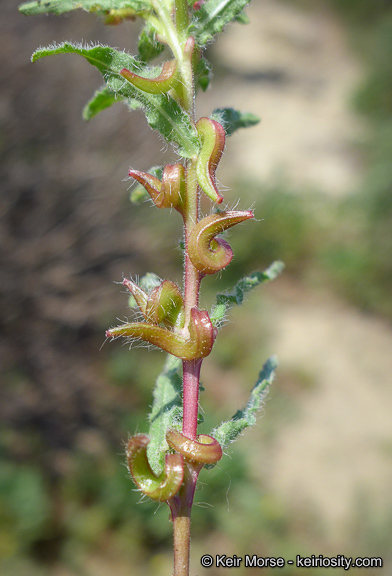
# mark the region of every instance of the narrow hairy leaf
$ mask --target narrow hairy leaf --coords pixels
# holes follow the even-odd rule
[[[265,363],[256,383],[252,390],[247,404],[244,409],[237,411],[231,419],[221,424],[211,432],[211,436],[218,440],[223,449],[236,440],[245,428],[252,426],[256,423],[257,414],[262,407],[269,388],[273,381],[277,364],[277,360],[274,355]]]
[[[90,12],[107,13],[113,10],[128,10],[136,15],[137,13],[151,9],[151,3],[147,0],[35,0],[23,3],[18,9],[25,15],[34,15],[52,13],[57,14],[61,14],[78,9],[82,9]]]
[[[254,288],[265,282],[274,280],[282,271],[284,267],[283,261],[274,261],[264,272],[255,272],[239,280],[232,290],[222,293],[218,293],[216,297],[216,304],[210,314],[211,321],[215,326],[220,324],[224,319],[227,309],[234,305],[241,305],[247,293]]]
[[[149,418],[150,425],[149,430],[150,441],[147,448],[148,459],[153,472],[157,475],[161,474],[164,468],[165,457],[165,453],[168,449],[168,445],[166,441],[166,433],[169,428],[174,429],[181,427],[181,416],[182,412],[181,397],[181,391],[182,381],[180,372],[181,362],[178,358],[168,355],[164,368],[161,374],[158,376],[153,394],[154,398],[152,409]]]
[[[158,130],[167,141],[177,144],[179,154],[184,157],[191,157],[198,152],[200,145],[196,131],[192,125],[189,117],[177,103],[176,101],[166,94],[149,94],[127,82],[119,73],[124,68],[151,78],[157,75],[157,68],[142,66],[137,60],[127,53],[118,51],[110,47],[104,46],[85,47],[66,42],[61,44],[37,50],[32,57],[33,62],[43,57],[51,55],[70,53],[81,55],[101,72],[110,91],[127,102],[132,110],[138,105],[143,108],[148,122],[151,128]]]
[[[111,89],[106,86],[96,91],[93,97],[86,105],[83,111],[83,118],[88,121],[95,116],[100,112],[105,109],[122,100],[121,98],[117,98],[115,93]]]
[[[250,2],[250,0],[208,0],[201,6],[200,10],[196,11],[193,18],[191,31],[200,47],[211,41],[216,34],[221,32],[227,24],[240,18],[243,18],[242,14],[243,10]]]
[[[138,48],[139,56],[142,61],[148,62],[158,56],[164,49],[164,45],[157,40],[155,31],[150,24],[146,24],[139,37]]]
[[[260,118],[253,114],[248,112],[242,112],[229,108],[219,108],[214,110],[210,117],[210,118],[219,122],[224,128],[227,136],[232,135],[237,129],[254,126],[260,122]]]

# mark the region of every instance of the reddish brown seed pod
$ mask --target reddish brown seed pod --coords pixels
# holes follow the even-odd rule
[[[212,437],[207,435],[201,434],[197,436],[196,440],[192,440],[180,432],[173,430],[169,430],[166,435],[166,440],[170,447],[182,454],[185,459],[194,462],[206,464],[213,464],[219,461],[223,454],[222,449],[218,441]]]

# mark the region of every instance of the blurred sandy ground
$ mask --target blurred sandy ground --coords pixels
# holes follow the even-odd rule
[[[279,493],[293,510],[305,506],[322,519],[330,539],[339,547],[352,538],[358,508],[368,509],[373,518],[387,518],[391,509],[392,462],[391,458],[392,440],[392,333],[390,324],[357,311],[324,290],[313,291],[291,283],[289,288],[282,280],[268,287],[268,302],[261,305],[270,322],[270,352],[278,354],[282,370],[306,374],[313,380],[313,388],[299,395],[299,413],[292,423],[282,428],[268,454],[263,456],[259,471],[262,477],[267,474],[270,489]],[[350,50],[340,23],[322,2],[310,10],[301,10],[289,2],[265,0],[249,6],[250,26],[231,26],[217,44],[214,55],[228,73],[217,85],[208,102],[212,107],[224,105],[256,113],[263,120],[257,127],[237,133],[228,142],[224,166],[219,174],[224,183],[237,181],[241,173],[265,184],[272,181],[284,182],[294,190],[315,190],[317,194],[340,196],[355,192],[363,176],[363,166],[357,149],[366,134],[366,124],[353,112],[350,102],[362,72],[360,64]],[[256,321],[253,333],[259,334],[263,327]],[[208,106],[201,100],[203,113]],[[234,185],[234,199],[238,192]]]

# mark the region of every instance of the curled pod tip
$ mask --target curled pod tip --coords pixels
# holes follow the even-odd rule
[[[197,436],[196,440],[191,440],[179,431],[169,430],[166,434],[166,440],[169,446],[178,452],[187,460],[204,464],[213,464],[219,461],[223,454],[222,449],[218,441],[214,438],[210,436],[202,434]]]
[[[186,195],[186,188],[185,169],[182,164],[177,163],[172,165],[165,165],[162,176],[162,186],[160,194],[156,201],[156,205],[161,208],[172,207],[176,209],[182,214]]]
[[[147,446],[149,442],[148,436],[140,434],[130,438],[127,446],[126,453],[129,471],[136,485],[144,494],[157,501],[162,502],[166,501],[173,497],[179,490],[183,481],[184,471],[182,457],[180,454],[168,454],[165,458],[165,467],[161,475],[157,476],[153,473],[147,458]]]
[[[131,169],[128,173],[130,177],[131,177],[138,181],[147,191],[154,203],[156,199],[159,195],[161,191],[162,184],[160,180],[155,176],[151,174],[144,172],[136,170]]]
[[[188,244],[189,256],[194,266],[203,274],[213,274],[224,268],[231,262],[233,255],[232,249],[228,243],[221,238],[216,238],[217,235],[236,224],[244,221],[253,218],[253,212],[249,210],[247,211],[227,211],[209,215],[198,222],[194,227],[190,235]]]
[[[163,170],[162,181],[155,176],[151,174],[135,170],[130,170],[128,174],[144,186],[154,203],[159,208],[176,208],[181,214],[183,211],[183,207],[186,193],[185,172],[184,166],[180,164],[166,165]]]
[[[123,337],[133,339],[140,339],[148,343],[158,347],[170,354],[184,360],[192,360],[205,357],[210,353],[216,336],[216,332],[212,324],[207,311],[203,311],[193,308],[191,311],[191,316],[189,324],[189,338],[185,338],[177,332],[157,325],[144,322],[125,323],[119,326],[110,329],[106,331],[106,337],[111,338]]]
[[[217,332],[210,319],[208,312],[204,310],[199,310],[196,308],[191,308],[191,317],[189,325],[190,342],[196,347],[195,352],[194,359],[203,358],[209,355],[212,349],[217,333]]]
[[[123,285],[128,289],[134,298],[140,310],[145,317],[146,314],[146,309],[148,301],[148,294],[141,288],[137,284],[130,280],[125,278],[123,281]]]
[[[216,121],[206,117],[201,117],[196,124],[196,128],[201,142],[201,149],[197,161],[196,170],[198,183],[200,187],[213,202],[221,203],[223,198],[220,194],[216,184],[215,173],[218,164],[221,158],[225,144],[225,131],[222,125]]]
[[[177,60],[172,60],[164,63],[160,74],[154,78],[144,78],[124,68],[120,71],[120,75],[137,88],[145,92],[152,94],[162,94],[168,92],[175,85],[177,77]]]

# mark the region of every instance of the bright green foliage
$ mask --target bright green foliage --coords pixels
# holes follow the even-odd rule
[[[277,360],[275,356],[268,359],[260,373],[257,381],[251,392],[249,400],[246,406],[243,410],[238,410],[231,419],[221,424],[210,433],[220,444],[224,448],[237,439],[244,429],[255,424],[257,415],[262,407],[269,388],[273,381],[276,367],[277,367]]]
[[[255,272],[239,280],[232,290],[222,293],[217,294],[216,299],[216,303],[210,315],[211,320],[214,325],[220,325],[224,319],[228,308],[234,305],[241,305],[246,294],[255,287],[265,282],[273,280],[283,271],[284,265],[281,261],[276,261],[263,272]]]
[[[204,46],[212,40],[214,36],[222,31],[228,23],[242,18],[243,9],[249,4],[250,0],[208,0],[195,14],[193,19],[191,32],[195,37],[197,42],[200,46]]]
[[[101,72],[109,89],[118,99],[122,99],[133,109],[140,107],[144,109],[147,120],[151,128],[158,130],[168,142],[173,142],[178,145],[178,153],[185,158],[191,157],[199,151],[199,140],[187,114],[174,99],[167,95],[149,94],[135,87],[119,75],[120,71],[125,68],[149,78],[155,77],[159,69],[143,66],[134,58],[128,54],[106,46],[84,47],[80,45],[64,42],[63,44],[37,50],[32,57],[33,62],[43,57],[52,55],[70,53],[81,55]],[[101,110],[107,107],[108,99],[103,98],[100,102],[104,105]],[[94,112],[97,114],[99,101],[95,98]]]
[[[168,354],[163,371],[158,377],[156,383],[154,391],[154,400],[149,419],[150,424],[149,429],[150,442],[147,448],[148,460],[153,471],[157,476],[163,471],[165,455],[168,449],[166,441],[166,431],[170,428],[180,429],[182,413],[181,396],[182,379],[181,376],[181,360]]]
[[[214,110],[210,117],[214,120],[218,121],[224,128],[227,136],[232,135],[235,131],[239,129],[253,126],[259,123],[260,119],[254,114],[247,112],[242,112],[229,108],[219,108]]]
[[[20,11],[26,15],[34,15],[51,13],[60,14],[72,11],[76,9],[82,9],[91,12],[106,13],[112,10],[123,10],[128,9],[136,15],[150,8],[150,3],[143,0],[35,0],[25,3],[20,6]]]
[[[83,118],[87,121],[91,119],[103,110],[112,106],[118,100],[115,93],[111,89],[106,86],[96,91],[93,97],[86,105],[83,111]]]

